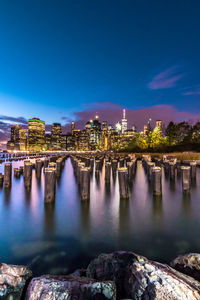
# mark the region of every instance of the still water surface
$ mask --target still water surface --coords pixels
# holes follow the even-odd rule
[[[44,205],[44,175],[42,170],[41,181],[37,180],[33,169],[32,187],[30,193],[24,189],[23,176],[18,179],[12,178],[12,188],[7,190],[3,188],[0,192],[0,261],[13,264],[25,264],[30,266],[36,275],[44,273],[60,274],[70,272],[79,267],[85,267],[90,259],[102,252],[110,252],[116,250],[130,250],[162,262],[168,262],[178,254],[188,252],[200,252],[200,169],[197,167],[197,181],[193,184],[190,195],[182,195],[181,179],[176,177],[175,184],[166,178],[163,170],[163,192],[162,199],[154,199],[151,188],[141,162],[137,162],[137,170],[130,191],[130,200],[120,200],[118,178],[111,180],[110,188],[105,186],[103,168],[98,182],[93,174],[91,178],[91,198],[89,202],[80,202],[77,184],[70,158],[65,163],[61,178],[57,181],[55,205]],[[23,166],[23,161],[13,162],[13,167]],[[0,172],[3,172],[3,163],[0,167]]]

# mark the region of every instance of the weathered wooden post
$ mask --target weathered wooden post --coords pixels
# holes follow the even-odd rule
[[[4,176],[1,172],[0,174],[0,187],[2,187],[3,186]]]
[[[190,162],[191,174],[191,179],[194,180],[196,179],[196,161],[192,162]]]
[[[4,166],[4,186],[7,188],[11,187],[12,177],[12,163],[5,163]]]
[[[86,167],[82,167],[80,171],[81,175],[79,176],[81,176],[80,191],[81,196],[81,200],[89,200],[90,196],[90,169]]]
[[[122,168],[118,168],[118,176],[119,182],[120,198],[123,199],[127,199],[129,198],[128,185],[128,181],[127,168],[123,167]]]
[[[169,167],[170,179],[173,180],[175,179],[175,168],[176,166],[174,162],[169,162]]]
[[[14,175],[16,178],[20,178],[20,169],[16,168],[14,168]]]
[[[96,172],[100,171],[101,167],[101,161],[99,159],[95,161],[95,170]]]
[[[110,162],[106,162],[105,165],[105,181],[106,183],[110,183],[111,171],[111,163]]]
[[[147,162],[147,170],[148,174],[148,178],[151,182],[152,176],[152,171],[155,166],[155,163],[153,162]]]
[[[44,172],[45,170],[45,168],[47,168],[49,163],[49,159],[47,158],[45,158],[43,162],[44,168]]]
[[[190,166],[183,166],[181,167],[182,179],[182,186],[183,192],[189,192],[190,190],[190,186],[191,182],[190,177]]]
[[[24,161],[24,182],[25,188],[29,188],[31,187],[32,179],[32,163],[28,161]]]
[[[41,159],[37,159],[36,162],[35,166],[36,170],[36,174],[37,178],[40,178],[41,177],[41,173],[42,165],[43,163]]]
[[[156,195],[161,195],[162,193],[162,171],[160,167],[154,167],[152,170],[152,176],[153,190],[153,194]]]
[[[44,199],[45,203],[53,202],[55,199],[56,180],[56,168],[48,167],[50,168],[45,168],[45,184]]]
[[[56,162],[56,175],[59,177],[61,174],[62,164],[62,160],[61,159],[57,159]]]
[[[118,165],[118,161],[115,159],[113,159],[112,162],[112,170],[115,175],[117,170]]]

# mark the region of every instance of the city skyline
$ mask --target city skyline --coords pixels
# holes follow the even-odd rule
[[[97,111],[101,119],[112,118],[111,122],[116,122],[119,117],[121,109],[126,108],[128,117],[133,118],[138,129],[142,126],[141,119],[163,119],[165,123],[170,121],[195,120],[200,119],[199,97],[200,93],[199,72],[199,52],[198,29],[200,25],[200,20],[198,13],[200,4],[196,1],[166,2],[156,1],[152,3],[146,1],[106,2],[108,1],[95,2],[87,1],[74,3],[60,0],[56,4],[52,1],[21,1],[21,6],[17,0],[11,0],[12,5],[4,0],[0,5],[0,22],[2,45],[0,52],[0,99],[1,103],[0,122],[0,141],[8,139],[9,125],[18,122],[24,124],[33,116],[37,116],[48,124],[53,120],[60,123],[65,127],[73,120],[81,125]]]

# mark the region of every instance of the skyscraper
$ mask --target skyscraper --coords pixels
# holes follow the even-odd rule
[[[62,133],[61,124],[59,123],[54,123],[52,124],[51,133],[51,149],[55,151],[60,150],[61,150],[62,146],[61,148],[62,140]]]
[[[40,120],[39,118],[33,118],[28,120],[28,147],[29,151],[40,151],[44,149],[45,145],[45,122]]]
[[[126,115],[126,111],[127,110],[123,109],[123,117],[121,123],[122,129],[122,133],[123,135],[126,129],[127,131],[127,122]]]
[[[101,122],[100,124],[98,115],[96,115],[94,120],[93,120],[91,124],[90,137],[90,144],[92,147],[92,149],[97,149],[100,143],[101,131]]]

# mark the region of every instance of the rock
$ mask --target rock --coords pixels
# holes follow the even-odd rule
[[[196,253],[192,253],[188,254],[182,255],[179,256],[170,263],[171,266],[177,270],[181,272],[194,278],[199,281],[200,281],[200,254]]]
[[[125,290],[126,288],[126,283],[128,280],[127,276],[129,272],[129,269],[133,262],[137,259],[137,255],[131,252],[123,251],[119,251],[109,254],[103,254],[99,255],[99,257],[93,260],[89,265],[87,269],[87,277],[93,278],[99,280],[111,280],[115,282],[116,283],[117,293],[118,297],[124,298],[128,297],[128,296]]]
[[[74,276],[85,277],[86,277],[86,271],[88,270],[84,269],[78,269],[74,271],[73,274]]]
[[[194,279],[179,272],[166,265],[154,262],[149,260],[144,257],[135,254],[131,252],[124,252],[120,251],[112,254],[104,254],[93,260],[89,265],[87,271],[87,276],[99,280],[111,280],[116,283],[117,293],[117,299],[158,300],[167,300],[171,299],[182,300],[195,300],[200,299],[200,283],[195,280]]]
[[[132,270],[129,276],[129,293],[133,299],[142,300],[142,299],[155,300],[170,300],[174,299],[179,300],[195,300],[200,299],[200,283],[192,278],[181,273],[177,271],[166,265],[140,258],[138,261],[134,262],[130,269]]]
[[[26,296],[26,300],[74,300],[72,299],[81,300],[116,300],[116,290],[114,282],[104,281],[102,282],[94,280],[90,278],[82,277],[71,275],[56,276],[52,275],[44,275],[40,277],[33,278],[29,284]]]
[[[25,286],[28,279],[32,277],[32,273],[27,267],[23,266],[8,265],[6,264],[0,263],[0,298],[2,299],[17,300],[21,299],[21,296],[23,292]]]

